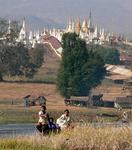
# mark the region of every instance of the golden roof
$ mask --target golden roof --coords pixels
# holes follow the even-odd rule
[[[77,20],[75,24],[75,31],[78,35],[79,34],[81,29],[80,20],[78,17]]]
[[[82,27],[82,32],[87,32],[88,30],[88,26],[86,18],[83,20]]]

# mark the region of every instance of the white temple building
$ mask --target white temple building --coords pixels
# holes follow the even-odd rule
[[[64,33],[74,33],[74,32],[81,38],[85,40],[87,44],[92,43],[101,45],[105,44],[114,43],[121,43],[125,44],[127,43],[129,44],[123,36],[112,33],[106,32],[105,29],[99,28],[99,25],[94,25],[91,12],[90,11],[89,19],[88,21],[85,17],[84,20],[83,19],[82,24],[79,18],[79,16],[76,20],[70,19],[65,29],[54,29],[56,28],[51,29],[47,29],[44,27],[43,31],[38,31],[40,30],[34,31],[27,31],[25,18],[24,20],[23,18],[22,26],[20,30],[18,38],[17,37],[16,42],[21,42],[24,44],[33,48],[37,43],[43,43],[45,38],[53,37],[57,39],[61,46],[62,37]],[[8,36],[8,38],[11,32],[11,22],[9,19],[9,25],[7,33]],[[5,37],[1,37],[0,40],[3,40],[7,38],[7,36],[3,36]],[[53,38],[52,39],[53,41]]]
[[[27,40],[28,36],[27,38],[28,34],[27,36],[26,25],[25,20],[24,18],[22,25],[22,29],[21,27],[19,35],[17,41],[17,42],[21,42],[25,44],[27,44]]]

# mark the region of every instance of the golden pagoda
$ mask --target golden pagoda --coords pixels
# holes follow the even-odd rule
[[[83,20],[82,27],[82,32],[87,33],[88,31],[88,26],[86,18]]]
[[[78,17],[77,20],[75,24],[75,30],[76,34],[80,34],[81,27],[80,23],[80,19]]]

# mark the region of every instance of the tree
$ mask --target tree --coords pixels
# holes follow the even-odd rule
[[[4,56],[3,47],[3,43],[0,42],[0,81],[4,80],[3,79],[3,74],[5,73],[4,60],[3,54]]]
[[[43,65],[44,59],[44,54],[45,50],[44,45],[40,44],[36,44],[34,48],[30,50],[31,62],[32,63],[35,65],[37,66],[35,67],[39,67],[37,68],[41,67],[42,63]]]
[[[86,44],[85,41],[81,40],[75,33],[66,33],[65,35],[64,33],[62,40],[63,45],[62,59],[60,67],[57,78],[57,86],[61,94],[65,97],[70,97],[71,95],[76,96],[87,96],[92,88],[97,86],[101,81],[102,80],[105,73],[105,69],[103,61],[99,55],[95,52],[90,51],[86,48]]]
[[[26,67],[29,63],[29,58],[30,58],[29,56],[28,49],[24,47],[24,45],[20,43],[19,43],[15,45],[11,45],[3,44],[1,42],[0,53],[0,64],[3,68],[2,73],[3,71],[3,74],[14,76],[15,75],[23,75],[23,73],[21,69],[22,67]]]
[[[11,66],[16,68],[11,68],[11,73],[12,71],[15,73],[10,75],[16,75],[21,76],[19,75],[27,77],[32,77],[34,75],[35,71],[36,67],[35,69],[36,65],[35,67],[30,61],[30,56],[28,48],[24,47],[26,46],[21,43],[19,43],[15,46],[13,46],[15,58],[14,61]]]
[[[88,46],[91,50],[96,52],[101,56],[104,61],[105,64],[111,64],[115,65],[120,64],[120,55],[118,50],[114,48],[100,46],[98,45],[96,46],[92,45],[94,46],[89,45]]]
[[[21,43],[17,43],[14,45],[3,44],[1,41],[0,46],[0,80],[2,80],[2,78],[4,75],[17,76],[33,77],[34,74],[40,66],[40,65],[38,66],[35,64],[31,62],[31,56],[30,56],[28,48],[27,48]]]

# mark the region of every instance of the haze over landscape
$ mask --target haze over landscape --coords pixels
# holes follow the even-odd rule
[[[132,7],[132,1],[130,0],[91,0],[40,0],[0,0],[0,17],[12,18],[14,19],[21,20],[24,15],[27,19],[28,25],[33,28],[41,27],[45,26],[49,27],[54,26],[59,28],[65,26],[67,22],[69,17],[76,19],[78,15],[82,20],[85,16],[88,20],[89,16],[90,9],[92,10],[93,18],[95,24],[99,24],[101,27],[106,29],[109,31],[113,31],[119,33],[123,33],[129,37],[132,38],[132,32],[131,28],[132,24],[132,10],[131,5]]]

